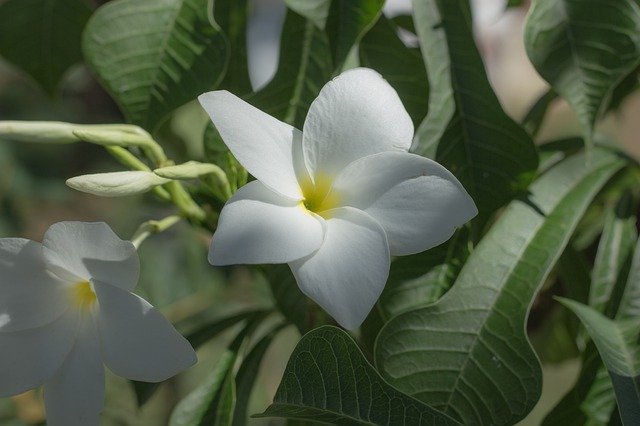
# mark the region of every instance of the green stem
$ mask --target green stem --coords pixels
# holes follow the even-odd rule
[[[131,239],[132,244],[138,249],[141,244],[151,235],[159,233],[164,231],[177,223],[181,220],[181,217],[177,215],[172,215],[160,220],[150,220],[141,224],[134,234]]]

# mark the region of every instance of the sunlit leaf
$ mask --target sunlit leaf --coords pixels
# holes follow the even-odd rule
[[[541,372],[539,363],[525,335],[525,322],[532,299],[562,252],[582,215],[599,190],[625,163],[614,154],[603,150],[595,150],[588,166],[584,155],[572,156],[547,172],[530,187],[531,195],[527,201],[513,201],[470,255],[451,290],[434,305],[406,312],[394,318],[383,327],[376,344],[376,364],[385,377],[397,388],[455,417],[466,424],[512,424],[526,416],[538,400],[541,389]]]

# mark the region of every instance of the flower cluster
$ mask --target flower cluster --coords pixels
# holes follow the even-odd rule
[[[105,223],[62,222],[52,225],[46,233],[42,244],[23,238],[0,238],[0,392],[0,396],[15,395],[44,384],[44,395],[48,424],[54,426],[85,426],[98,425],[104,397],[104,364],[116,374],[129,379],[150,382],[163,381],[195,363],[197,358],[191,346],[158,311],[145,300],[131,293],[138,281],[139,261],[135,247],[129,242],[120,240]]]
[[[352,329],[360,325],[380,295],[388,277],[391,256],[409,255],[429,249],[449,239],[457,227],[468,221],[477,214],[476,206],[459,181],[441,165],[423,157],[408,153],[413,137],[413,125],[396,92],[380,75],[369,69],[358,68],[345,72],[327,84],[310,106],[302,132],[262,112],[226,91],[204,93],[199,99],[230,150],[241,164],[257,179],[238,190],[222,210],[217,230],[213,237],[209,259],[213,265],[288,263],[301,290],[320,305],[345,328]]]

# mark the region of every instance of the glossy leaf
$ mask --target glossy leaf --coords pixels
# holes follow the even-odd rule
[[[633,425],[640,417],[640,345],[638,341],[640,330],[640,317],[615,321],[606,317],[590,307],[568,299],[558,298],[560,302],[574,313],[582,322],[595,343],[612,380],[621,417],[624,424]]]
[[[487,79],[480,56],[474,44],[468,3],[463,0],[421,0],[414,3],[414,19],[430,84],[429,113],[416,132],[413,149],[416,153],[432,156],[436,145],[435,158],[456,175],[475,201],[482,217],[486,217],[496,209],[524,192],[533,178],[538,164],[536,148],[527,133],[504,113]]]
[[[428,80],[422,59],[418,50],[409,48],[401,41],[397,34],[397,27],[382,16],[363,38],[359,45],[360,61],[362,66],[374,69],[383,75],[392,87],[396,90],[416,127],[427,114],[429,94]]]
[[[555,1],[536,1],[530,10],[524,30],[525,45],[528,56],[540,75],[552,86],[554,90],[570,103],[578,116],[588,146],[592,143],[593,131],[596,121],[603,112],[614,89],[640,62],[640,8],[634,0],[559,0]]]
[[[538,400],[541,389],[541,372],[539,363],[525,335],[525,324],[528,311],[535,294],[562,252],[582,215],[599,190],[624,163],[615,154],[602,150],[596,150],[588,167],[584,155],[576,155],[564,161],[546,173],[532,185],[530,198],[526,201],[513,201],[470,255],[451,290],[434,305],[406,312],[394,318],[383,327],[376,344],[375,360],[383,376],[399,389],[455,417],[466,424],[512,424],[526,416]]]
[[[74,64],[81,61],[82,55],[80,44],[81,33],[92,12],[87,0],[8,0],[0,3],[0,55],[27,72],[50,94],[54,92],[65,72]]]
[[[355,343],[347,333],[336,327],[324,326],[308,333],[299,342],[290,358],[281,383],[275,395],[273,404],[269,406],[265,412],[255,417],[280,417],[319,421],[333,424],[354,425],[360,424],[373,425],[457,425],[456,421],[419,401],[399,392],[385,382],[368,362]]]
[[[248,102],[277,118],[301,129],[309,107],[323,86],[331,77],[332,67],[331,56],[327,36],[311,22],[288,10],[281,39],[280,58],[277,71],[272,81],[261,90],[248,98]]]
[[[83,50],[86,61],[96,74],[103,85],[119,105],[128,121],[152,131],[166,115],[176,108],[194,99],[200,94],[215,87],[221,79],[226,68],[229,53],[226,38],[218,27],[214,27],[208,17],[207,0],[117,0],[102,6],[92,17],[87,25],[83,38]]]

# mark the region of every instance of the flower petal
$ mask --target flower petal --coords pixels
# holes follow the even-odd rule
[[[76,338],[77,326],[77,316],[71,311],[63,315],[53,322],[44,326],[14,332],[0,333],[0,397],[16,395],[39,386],[52,377],[61,366],[69,353]]]
[[[106,223],[61,222],[52,225],[46,233],[43,240],[44,256],[50,270],[62,278],[72,281],[96,279],[129,291],[135,288],[138,280],[140,268],[138,255],[135,248],[131,242],[121,240]]]
[[[307,167],[312,176],[324,175],[333,176],[349,163],[361,157],[384,151],[407,151],[411,145],[413,134],[413,125],[411,120],[394,89],[376,72],[365,68],[356,68],[343,73],[325,85],[318,96],[311,105],[303,129],[303,152]]]
[[[340,325],[348,329],[355,329],[362,323],[380,295],[388,277],[390,260],[388,247],[384,231],[378,223],[364,212],[350,207],[344,207],[328,211],[330,217],[327,221],[327,228],[324,242],[317,252],[305,258],[289,263],[301,291],[322,306]]]
[[[104,368],[101,358],[95,325],[90,317],[84,316],[82,320],[76,342],[62,366],[44,387],[44,396],[47,419],[47,424],[53,426],[61,425],[68,426],[98,426],[100,422],[100,414],[103,408],[105,387],[104,378]]]
[[[61,316],[67,308],[69,299],[63,282],[47,272],[42,253],[42,247],[40,243],[18,238],[2,238],[0,242],[0,332],[11,332],[40,326],[50,323]]]
[[[196,363],[196,354],[189,343],[162,315],[159,311],[139,296],[96,281],[94,287],[97,295],[99,306],[97,317],[103,361],[116,374],[129,379],[148,382],[159,382],[167,379]]]
[[[225,206],[221,213],[217,230],[214,234],[208,260],[214,265],[243,264],[284,263],[306,256],[318,249],[322,243],[324,232],[321,218],[309,212],[296,201],[290,200],[275,193],[258,181],[253,181],[241,188]]]
[[[303,164],[300,150],[301,138],[300,131],[276,119],[254,107],[227,91],[215,91],[200,95],[198,99],[210,117],[228,148],[247,171],[271,189],[285,196],[300,200],[302,196],[298,183],[297,173],[303,173]]]
[[[412,154],[387,152],[366,157],[351,164],[336,178],[333,188],[343,204],[358,208],[366,212],[382,225],[387,234],[391,255],[406,255],[421,252],[438,245],[449,239],[458,227],[475,217],[478,211],[473,201],[460,183],[452,174],[439,164],[426,158]]]

